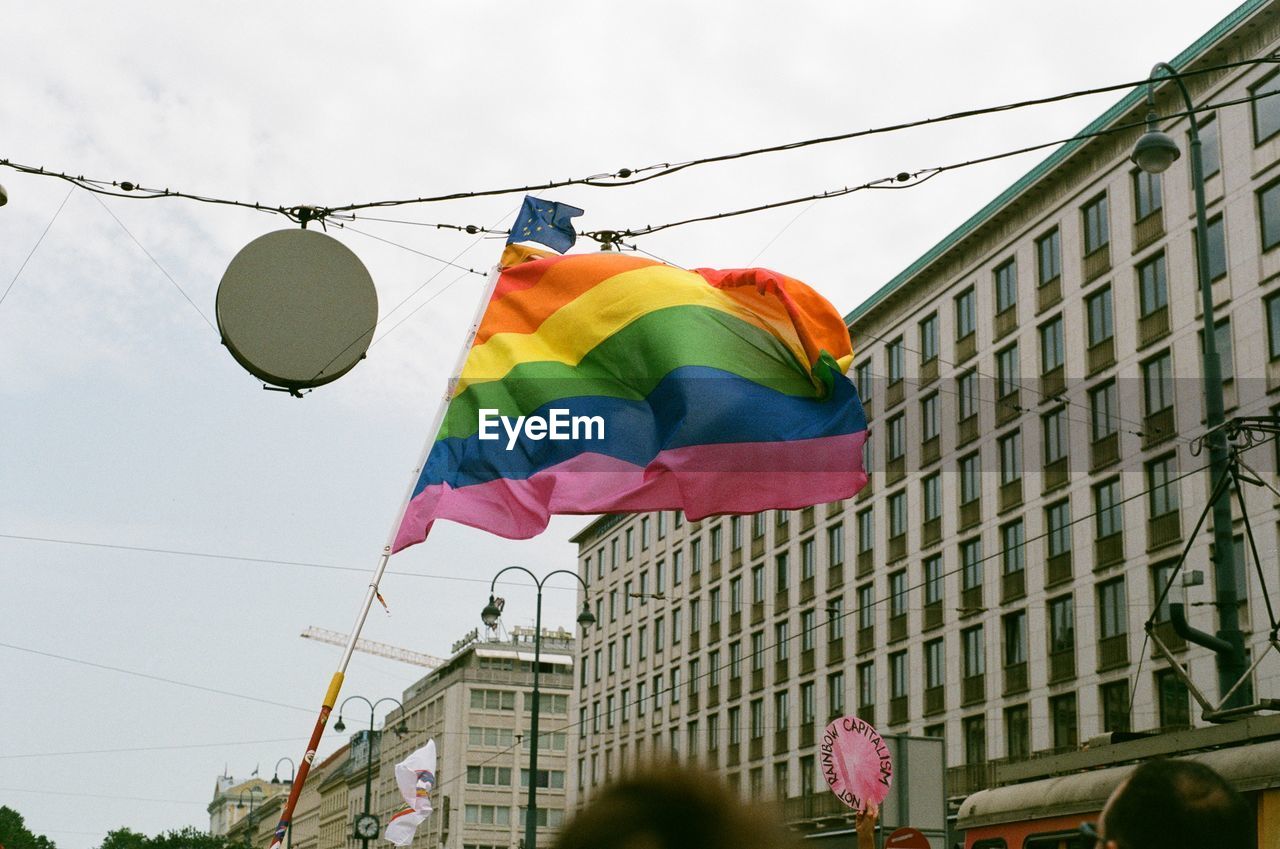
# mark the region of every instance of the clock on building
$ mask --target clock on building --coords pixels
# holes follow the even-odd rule
[[[376,815],[369,813],[361,813],[355,820],[354,827],[355,835],[360,838],[365,839],[375,838],[378,834],[379,830],[379,821]]]

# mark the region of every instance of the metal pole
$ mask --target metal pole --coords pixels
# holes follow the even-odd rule
[[[1219,480],[1227,473],[1228,454],[1225,434],[1221,427],[1224,421],[1224,394],[1220,360],[1217,348],[1213,298],[1209,269],[1207,219],[1201,145],[1194,108],[1189,92],[1173,67],[1163,62],[1154,66],[1151,77],[1162,70],[1170,75],[1182,96],[1189,114],[1190,134],[1190,164],[1195,203],[1197,270],[1203,312],[1203,379],[1210,460],[1210,480]],[[1232,646],[1230,651],[1216,653],[1220,698],[1230,693],[1245,671],[1243,634],[1240,629],[1237,603],[1232,511],[1229,493],[1224,491],[1212,504],[1216,604],[1219,618],[1217,636]],[[1222,708],[1242,706],[1241,692],[1237,692]],[[1151,97],[1151,83],[1147,94]]]
[[[533,681],[529,741],[530,745],[528,806],[526,816],[525,845],[526,849],[536,849],[536,803],[540,697],[539,686],[542,594],[542,583],[538,582],[536,607],[535,644],[535,655],[533,667]]]
[[[374,708],[371,703],[370,723],[368,735],[366,739],[366,769],[364,803],[364,812],[367,816],[370,812],[371,800],[372,756],[372,742],[374,730],[375,716]],[[367,849],[369,838],[361,836],[362,849]]]

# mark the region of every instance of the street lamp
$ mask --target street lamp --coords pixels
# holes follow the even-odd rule
[[[248,827],[246,831],[245,842],[247,846],[252,844],[254,827],[255,793],[265,795],[264,791],[256,785],[252,785],[248,791],[241,791],[238,795],[237,809],[243,809],[244,805],[244,797],[247,792],[249,796],[249,800]]]
[[[1225,478],[1228,468],[1227,439],[1221,427],[1224,421],[1224,395],[1216,333],[1209,266],[1205,182],[1195,109],[1187,89],[1174,68],[1162,61],[1153,67],[1147,83],[1147,130],[1135,146],[1130,159],[1142,170],[1156,175],[1164,171],[1181,155],[1176,143],[1169,135],[1157,130],[1154,90],[1158,75],[1165,74],[1174,82],[1184,101],[1190,125],[1190,164],[1195,203],[1197,272],[1202,301],[1203,325],[1203,388],[1205,399],[1211,482],[1215,484]],[[1230,692],[1245,672],[1243,635],[1239,627],[1235,578],[1235,560],[1229,492],[1224,489],[1212,505],[1214,558],[1216,562],[1215,581],[1219,626],[1216,638],[1197,632],[1184,634],[1187,639],[1214,649],[1216,653],[1220,695]],[[1237,691],[1230,703],[1221,705],[1220,709],[1240,705],[1242,693]]]
[[[273,771],[273,777],[270,783],[278,786],[281,782],[278,773],[280,765],[287,762],[290,768],[289,777],[286,782],[291,785],[295,779],[296,771],[295,765],[291,758],[286,756],[279,759]],[[291,830],[292,822],[290,821],[287,827],[286,836],[286,849],[291,849]]]
[[[370,720],[369,735],[366,741],[366,769],[363,813],[356,818],[354,825],[355,836],[361,840],[363,849],[367,849],[368,841],[376,837],[380,829],[380,824],[376,815],[371,812],[372,748],[372,737],[374,730],[376,706],[385,701],[390,701],[399,706],[403,716],[404,706],[400,701],[392,697],[384,697],[372,703],[364,696],[354,695],[344,700],[339,708],[339,717],[333,729],[340,733],[347,728],[341,716],[347,702],[354,700],[364,701],[370,708]],[[393,730],[399,737],[409,732],[403,717]]]
[[[553,575],[561,573],[570,575],[582,585],[585,594],[588,590],[586,582],[575,572],[561,569],[550,572],[540,580],[527,568],[520,566],[509,566],[499,571],[492,580],[489,601],[481,613],[482,622],[489,628],[495,627],[501,615],[502,607],[497,604],[493,592],[499,577],[506,572],[512,570],[522,571],[532,579],[537,589],[534,641],[535,653],[533,667],[533,679],[530,729],[529,788],[525,830],[524,849],[536,849],[536,810],[537,764],[539,729],[539,671],[540,665],[542,592],[544,582]],[[576,620],[584,631],[596,621],[584,597],[582,609]]]

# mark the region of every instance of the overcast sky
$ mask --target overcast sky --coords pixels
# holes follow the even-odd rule
[[[55,180],[0,170],[10,201],[0,212],[0,314],[0,798],[65,849],[88,849],[120,825],[150,833],[209,821],[204,811],[223,766],[239,779],[286,756],[297,762],[340,649],[298,639],[308,624],[346,631],[389,531],[483,280],[355,233],[331,231],[366,262],[379,291],[383,333],[429,297],[436,298],[379,342],[348,376],[300,400],[265,391],[228,356],[210,326],[218,281],[233,255],[252,238],[292,224],[279,216],[179,200],[104,200]],[[1151,4],[1103,2],[687,3],[312,3],[9,3],[0,63],[0,158],[95,177],[278,205],[342,203],[519,185],[723,153],[1141,78],[1156,60],[1170,59],[1235,7],[1229,0]],[[874,192],[675,230],[639,240],[644,249],[686,267],[764,265],[810,282],[846,313],[1039,160],[1035,155],[946,174],[912,191]],[[992,117],[711,166],[629,189],[572,188],[543,195],[585,208],[584,229],[626,229],[797,196],[1072,135],[1121,96],[1114,93]],[[439,655],[477,622],[491,576],[501,567],[574,568],[570,537],[586,520],[565,517],[534,541],[512,542],[442,522],[426,544],[394,557],[383,589],[393,615],[374,608],[365,637]],[[502,242],[401,224],[367,222],[359,228],[424,252],[487,269]],[[512,196],[392,210],[387,218],[508,226],[521,198]],[[357,654],[342,695],[397,696],[422,670]],[[533,590],[507,586],[506,624],[533,624]],[[567,586],[547,592],[546,623],[570,625],[575,594]],[[243,695],[269,704],[128,675],[105,666]],[[320,756],[341,744],[330,731]]]

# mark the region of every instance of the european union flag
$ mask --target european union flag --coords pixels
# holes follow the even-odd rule
[[[511,230],[507,243],[531,241],[543,244],[561,253],[565,252],[573,246],[576,240],[576,235],[571,219],[585,212],[581,209],[562,203],[543,200],[526,195],[517,219]]]

